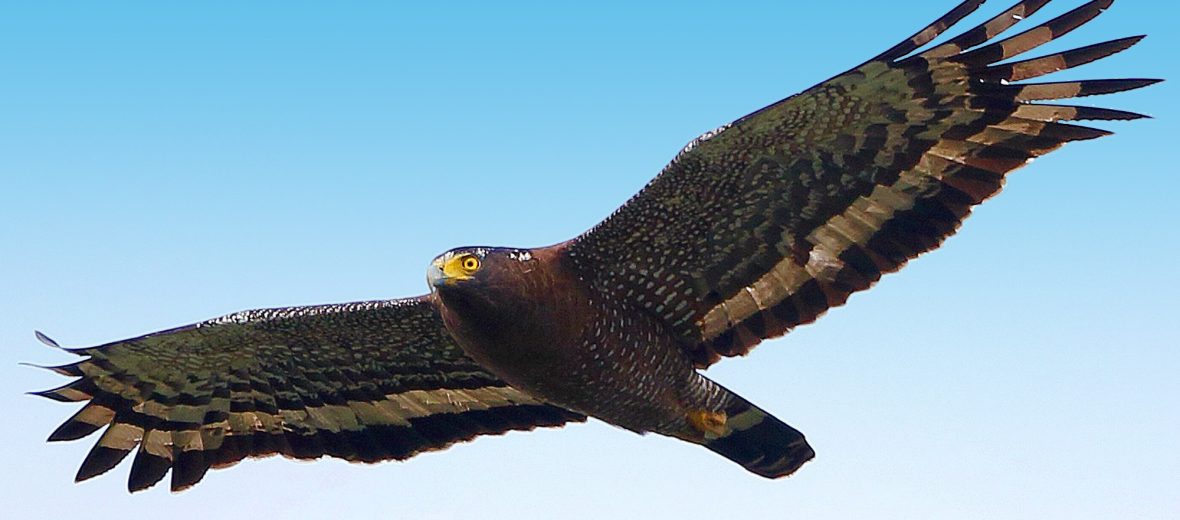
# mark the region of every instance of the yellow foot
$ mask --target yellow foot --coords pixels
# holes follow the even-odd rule
[[[686,419],[691,426],[705,436],[715,438],[724,436],[728,433],[727,420],[727,414],[723,411],[710,411],[702,409],[689,411],[686,415]]]

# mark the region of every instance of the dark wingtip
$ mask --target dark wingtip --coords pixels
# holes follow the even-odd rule
[[[18,362],[18,365],[21,366],[30,367],[40,369],[53,371],[57,372],[56,368],[58,367],[42,365],[26,362]],[[31,393],[30,391],[26,393]]]
[[[1111,80],[1110,86],[1116,87],[1121,91],[1133,90],[1148,87],[1163,82],[1165,79],[1157,78],[1131,78],[1133,79]],[[1103,92],[1094,92],[1097,94],[1114,93],[1102,91]]]
[[[37,340],[46,345],[55,348],[62,350],[66,350],[60,346],[57,342],[50,338],[39,330],[35,330],[34,332]]]
[[[46,398],[60,402],[76,402],[86,400],[84,398],[69,396],[60,392],[63,390],[68,389],[69,385],[42,391],[35,391],[27,392],[27,394]]]
[[[83,438],[91,434],[101,428],[101,425],[92,425],[76,421],[68,421],[60,426],[47,438],[47,442],[71,441]]]
[[[209,462],[206,458],[206,454],[202,450],[176,451],[171,471],[170,492],[177,493],[190,488],[199,482],[210,468]]]
[[[1139,89],[1154,85],[1163,82],[1165,79],[1157,78],[1138,78],[1136,79],[1111,80],[1111,83],[1101,85],[1095,92],[1082,94],[1079,97],[1112,93]]]
[[[1080,134],[1070,140],[1072,141],[1080,141],[1091,140],[1112,135],[1115,133],[1109,130],[1086,127],[1079,127],[1084,128],[1090,133]]]
[[[113,468],[127,456],[129,450],[111,448],[98,444],[91,451],[83,462],[75,477],[75,482],[81,482],[102,474]]]
[[[1120,110],[1099,108],[1095,107],[1078,107],[1075,120],[1099,120],[1126,121],[1142,119],[1153,119],[1153,116],[1145,114]]]
[[[1145,39],[1147,35],[1145,34],[1140,34],[1116,39],[1091,45],[1090,47],[1097,47],[1103,45],[1108,45],[1113,49],[1110,55],[1130,48],[1136,45]]]
[[[1143,41],[1148,36],[1145,34],[1130,36],[1116,39],[1091,45],[1088,47],[1095,48],[1105,46],[1110,50],[1095,59],[1101,59],[1129,49]]]
[[[79,366],[81,362],[71,363],[63,365],[49,366],[25,362],[20,362],[18,365],[51,371],[61,375],[72,377],[80,377],[84,375]]]
[[[171,460],[148,453],[141,448],[135,456],[127,483],[127,488],[129,492],[133,493],[145,490],[157,484],[168,472],[171,467]]]
[[[942,16],[913,35],[871,59],[868,61],[890,61],[898,59],[924,46],[948,29],[979,8],[987,0],[964,0]]]

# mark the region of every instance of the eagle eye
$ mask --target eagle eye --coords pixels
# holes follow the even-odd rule
[[[467,255],[461,259],[461,266],[464,271],[469,274],[473,273],[480,268],[480,260],[474,255]]]

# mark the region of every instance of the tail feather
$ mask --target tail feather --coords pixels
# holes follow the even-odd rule
[[[815,452],[807,442],[802,433],[734,394],[734,400],[726,409],[728,427],[726,433],[720,436],[707,435],[703,443],[709,449],[739,464],[751,472],[767,478],[778,478],[790,475],[815,456]]]

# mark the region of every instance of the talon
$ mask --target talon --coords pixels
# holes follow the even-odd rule
[[[711,411],[703,409],[691,410],[686,415],[686,419],[693,428],[705,435],[715,438],[724,436],[728,433],[727,420],[727,414],[723,411]]]

